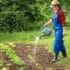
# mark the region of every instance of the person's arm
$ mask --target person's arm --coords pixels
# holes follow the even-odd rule
[[[66,18],[64,14],[62,21],[63,29],[63,36],[67,35],[66,34],[66,20],[65,22]]]
[[[66,34],[66,17],[64,12],[63,11],[60,11],[59,15],[58,13],[58,19],[61,24],[62,24],[63,28],[63,36],[67,35]]]
[[[50,25],[52,23],[52,19],[49,20],[49,21],[44,24],[44,27]]]

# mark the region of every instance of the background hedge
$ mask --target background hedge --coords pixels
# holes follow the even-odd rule
[[[49,19],[51,17],[52,13],[50,7],[49,8],[51,0],[0,0],[0,32],[5,32],[9,31],[7,32],[18,31],[22,31],[35,30],[39,29],[43,24],[43,23]],[[67,12],[70,10],[69,6],[70,8],[70,0],[60,0],[60,2],[66,12]]]

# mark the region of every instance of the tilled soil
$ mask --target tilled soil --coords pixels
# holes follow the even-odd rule
[[[54,58],[53,57],[52,53],[49,53],[48,50],[45,49],[44,46],[40,45],[38,45],[36,51],[35,56],[34,53],[34,47],[35,49],[34,45],[26,44],[14,44],[17,46],[13,48],[13,49],[17,55],[21,58],[23,59],[21,60],[25,62],[23,63],[26,65],[24,65],[24,70],[65,70],[65,66],[63,65],[59,65],[55,63],[53,63],[50,61]],[[11,62],[10,61],[6,55],[4,54],[6,53],[1,53],[0,51],[0,59],[4,61],[5,64],[11,63],[11,65],[9,69],[10,70],[19,70],[19,68],[17,67],[23,67],[23,66],[17,66]]]

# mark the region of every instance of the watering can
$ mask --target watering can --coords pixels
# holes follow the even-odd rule
[[[42,35],[46,36],[50,36],[52,34],[52,30],[48,27],[44,27],[43,29],[42,27]]]

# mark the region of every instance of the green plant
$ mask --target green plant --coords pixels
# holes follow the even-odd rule
[[[0,43],[0,48],[1,52],[5,52],[8,57],[12,63],[13,62],[15,64],[20,65],[24,64],[21,59],[22,58],[19,58],[16,54],[8,45],[4,45],[3,43]]]

